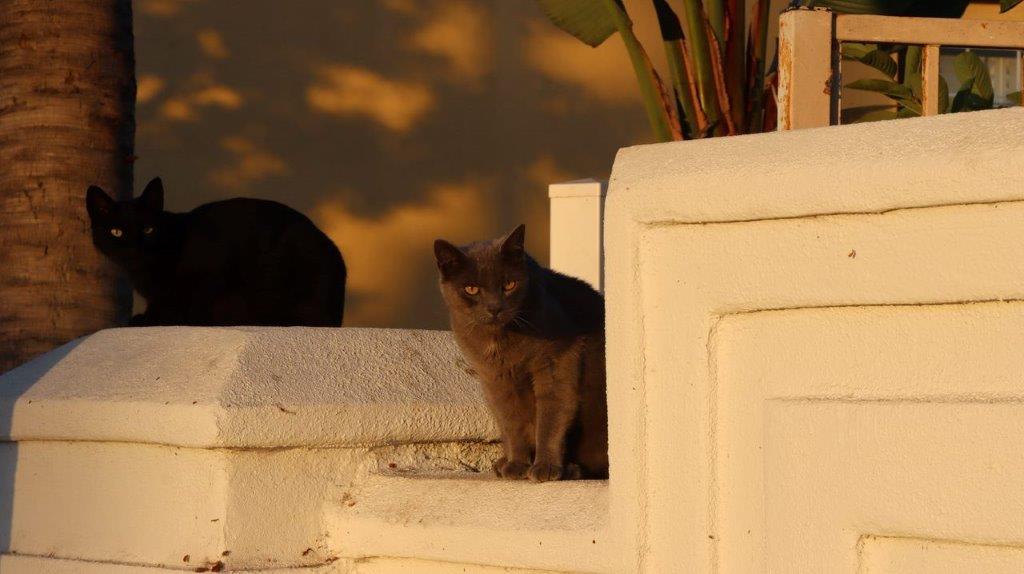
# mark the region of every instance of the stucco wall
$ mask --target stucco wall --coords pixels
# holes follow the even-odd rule
[[[107,330],[71,343],[0,377],[0,571],[13,574],[170,571],[223,566],[228,571],[351,573],[531,572],[539,569],[607,572],[607,486],[603,481],[541,485],[498,482],[490,472],[491,459],[498,457],[497,433],[477,385],[447,332],[369,329],[148,328]]]
[[[1022,461],[1014,446],[1024,438],[1022,361],[1016,341],[1023,324],[1017,301],[1024,297],[1024,185],[1024,109],[623,149],[616,160],[606,205],[606,279],[612,479],[610,486],[612,521],[628,532],[629,570],[649,572],[855,572],[868,567],[890,572],[941,551],[964,560],[928,560],[917,571],[976,572],[958,567],[985,556],[1022,567],[1018,546],[1024,543]]]
[[[611,480],[534,485],[496,481],[488,473],[497,435],[479,390],[447,333],[372,329],[131,329],[107,331],[76,341],[0,378],[0,566],[5,574],[181,571],[223,564],[232,571],[386,574],[476,572],[1014,572],[1024,570],[1024,457],[1024,398],[1020,351],[1024,343],[1024,188],[1024,110],[1018,109],[625,149],[618,156],[605,205]]]

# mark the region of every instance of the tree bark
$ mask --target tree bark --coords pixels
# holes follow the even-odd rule
[[[121,198],[131,197],[134,130],[135,76],[131,0],[0,0],[0,373],[39,354],[85,334],[124,322],[130,309],[130,290],[117,279],[116,270],[93,248],[85,202],[86,187],[95,183]]]

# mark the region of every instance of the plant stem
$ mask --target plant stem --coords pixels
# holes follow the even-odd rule
[[[686,24],[689,35],[690,52],[692,57],[694,70],[697,83],[700,104],[706,115],[709,123],[715,126],[720,122],[720,114],[710,54],[708,35],[704,24],[705,17],[701,0],[684,0],[684,8]]]
[[[678,125],[673,126],[664,93],[660,86],[660,81],[647,54],[632,30],[632,23],[628,16],[615,0],[602,0],[615,22],[616,27],[625,45],[635,72],[648,118],[655,136],[661,142],[681,139],[681,131]]]
[[[707,117],[699,103],[697,84],[693,71],[693,62],[686,44],[680,40],[679,45],[682,55],[685,68],[687,82],[686,86],[690,99],[694,104],[697,128],[700,137],[705,137],[709,135],[708,131],[709,125]]]
[[[711,59],[716,91],[726,125],[726,135],[736,135],[736,129],[731,112],[731,106],[725,79],[720,46],[711,28],[710,23],[706,23],[707,25],[708,37],[711,44]]]
[[[754,11],[754,18],[751,24],[748,52],[750,54],[748,64],[748,127],[747,131],[751,133],[762,132],[764,125],[764,119],[765,65],[770,8],[771,0],[757,0]]]
[[[690,137],[702,137],[707,128],[707,119],[703,111],[697,103],[697,96],[695,83],[685,49],[685,45],[682,39],[665,40],[665,49],[674,88],[683,109],[689,128]]]
[[[703,0],[704,8],[712,29],[717,39],[720,43],[724,44],[727,34],[727,11],[725,5],[725,0]]]
[[[724,60],[726,85],[730,101],[732,120],[740,131],[744,131],[746,114],[745,96],[746,84],[745,37],[746,33],[745,0],[728,0],[726,14],[726,32]]]
[[[652,0],[655,10],[669,68],[672,84],[684,116],[679,122],[686,138],[702,137],[706,128],[707,120],[698,104],[692,76],[692,66],[686,54],[685,38],[679,18],[666,0]]]

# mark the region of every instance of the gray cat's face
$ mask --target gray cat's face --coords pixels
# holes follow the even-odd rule
[[[525,225],[520,225],[505,237],[490,241],[476,243],[460,248],[444,240],[435,241],[434,248],[441,279],[442,294],[451,312],[459,315],[471,325],[481,325],[500,327],[507,325],[517,317],[523,305],[528,289],[529,276],[523,244],[525,236]]]

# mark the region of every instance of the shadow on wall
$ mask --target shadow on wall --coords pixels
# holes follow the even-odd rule
[[[77,339],[35,359],[0,376],[0,441],[0,480],[0,554],[7,553],[12,549],[12,534],[14,523],[14,499],[19,451],[19,445],[11,440],[15,410],[19,398],[74,349],[84,339]]]
[[[282,201],[311,216],[341,247],[350,266],[347,326],[444,327],[447,319],[437,292],[431,245],[436,236],[459,242],[498,236],[520,222],[528,223],[528,249],[542,261],[547,259],[548,214],[546,188],[550,182],[586,177],[607,177],[617,148],[647,141],[649,128],[637,96],[630,63],[617,37],[593,50],[550,25],[535,3],[494,0],[378,0],[358,3],[311,0],[287,9],[277,0],[252,0],[244,4],[208,0],[138,0],[135,19],[138,86],[136,168],[140,181],[159,174],[167,184],[169,209],[181,211],[209,201],[243,195]],[[640,35],[660,46],[650,1],[630,2]]]

